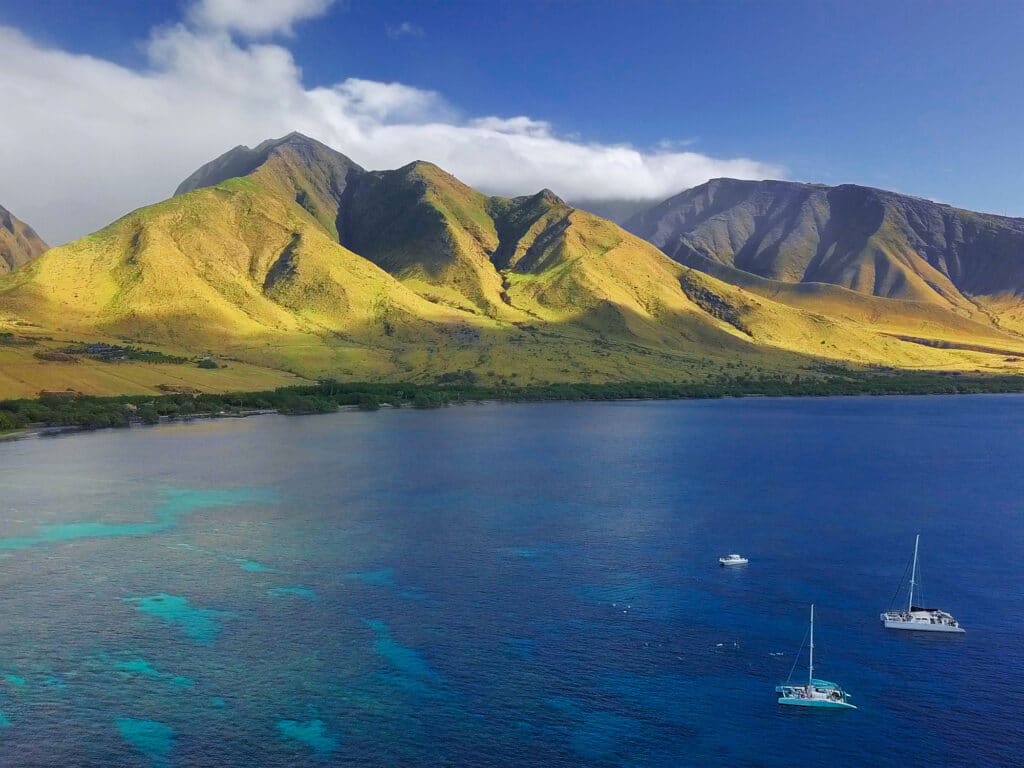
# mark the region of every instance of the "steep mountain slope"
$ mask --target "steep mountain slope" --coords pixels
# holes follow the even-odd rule
[[[490,260],[490,253],[499,245],[495,225],[489,213],[489,199],[431,164],[418,162],[394,171],[376,172],[360,176],[347,188],[341,203],[338,232],[341,243],[437,301],[490,316],[502,316],[501,280]]]
[[[339,221],[339,239],[347,247],[369,259],[433,301],[500,320],[560,322],[582,316],[602,302],[638,308],[638,300],[625,298],[630,281],[655,269],[664,285],[647,276],[645,284],[652,290],[670,289],[677,281],[663,270],[672,263],[648,244],[604,220],[569,206],[549,190],[518,198],[486,197],[432,164],[419,162],[394,171],[368,173],[351,183],[343,196]],[[676,298],[686,300],[676,285]],[[599,279],[597,273],[616,272]]]
[[[687,355],[690,366],[701,359],[728,357],[750,366],[785,351],[876,364],[887,362],[923,366],[940,365],[952,355],[899,339],[896,332],[906,329],[898,324],[880,333],[848,317],[826,318],[814,307],[795,307],[764,294],[760,299],[713,277],[671,261],[652,246],[605,219],[573,209],[548,190],[516,199],[483,196],[431,164],[415,163],[397,171],[367,174],[349,186],[342,200],[339,233],[344,244],[384,268],[433,302],[449,305],[503,323],[588,339],[592,348],[612,343]],[[1014,349],[1014,342],[981,324],[974,330],[996,336],[1001,349]],[[522,351],[504,349],[502,357],[515,352],[512,368],[521,363]],[[629,363],[621,368],[624,376],[636,357],[619,351]],[[551,345],[549,340],[533,336],[532,344]],[[558,373],[571,376],[574,369],[562,365]],[[692,369],[666,375],[693,375]],[[591,375],[595,372],[584,368],[575,374]],[[491,351],[480,359],[494,359]]]
[[[46,251],[49,246],[37,235],[33,229],[16,217],[4,207],[0,206],[0,276],[23,265],[36,258]]]
[[[358,358],[385,358],[388,347],[409,337],[411,322],[415,339],[431,338],[433,321],[451,320],[451,313],[419,298],[381,270],[334,242],[302,207],[261,188],[252,179],[236,179],[214,188],[206,188],[136,211],[97,233],[52,250],[0,283],[0,309],[9,316],[29,319],[84,338],[97,334],[154,342],[193,353],[210,350],[277,367],[281,360],[302,360],[302,347],[313,347],[317,357],[325,334],[335,339],[332,351],[343,358],[346,346],[358,348]],[[381,363],[367,359],[368,370],[376,370]]]
[[[977,310],[978,299],[1024,295],[1024,220],[975,213],[895,193],[852,185],[832,187],[789,182],[716,179],[680,194],[628,220],[626,228],[653,243],[677,261],[702,269],[708,261],[781,282],[831,284],[874,296],[928,303],[970,314]]]
[[[175,197],[200,188],[215,186],[231,178],[249,176],[264,189],[280,196],[292,199],[305,209],[336,239],[339,202],[350,180],[366,173],[359,165],[340,153],[315,140],[294,132],[279,139],[265,141],[253,149],[240,145],[203,166],[181,183],[175,192]]]
[[[414,163],[394,171],[368,172],[319,142],[294,134],[250,149],[233,150],[194,174],[171,200],[133,212],[93,235],[50,251],[0,281],[0,357],[20,372],[0,385],[28,388],[39,382],[74,380],[79,389],[109,392],[118,386],[111,368],[72,367],[59,353],[69,341],[129,342],[192,358],[209,353],[232,363],[228,373],[190,374],[187,366],[123,367],[125,392],[202,380],[202,387],[229,389],[228,378],[245,370],[258,382],[292,374],[310,378],[431,380],[457,373],[496,382],[647,380],[705,381],[737,370],[819,375],[824,362],[925,368],[1015,370],[1024,362],[1024,339],[1005,333],[971,305],[977,319],[932,303],[877,298],[839,287],[773,281],[703,257],[704,271],[670,259],[653,245],[598,216],[571,207],[548,190],[518,198],[486,197],[429,163]],[[244,169],[242,177],[220,178]]]

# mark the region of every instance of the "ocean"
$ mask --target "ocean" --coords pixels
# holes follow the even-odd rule
[[[208,421],[0,443],[0,766],[770,766],[1015,766],[1024,757],[1024,396],[964,396],[484,405]],[[919,532],[922,600],[952,612],[968,631],[955,637],[885,631],[877,616],[894,601]],[[812,602],[816,607],[815,676],[838,682],[851,693],[856,711],[804,711],[776,704],[775,684],[806,675],[806,650],[798,657]],[[733,551],[751,558],[744,568],[721,569],[716,558]]]

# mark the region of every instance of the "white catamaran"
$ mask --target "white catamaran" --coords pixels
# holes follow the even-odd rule
[[[795,706],[840,709],[856,709],[856,706],[849,703],[850,696],[838,684],[814,678],[814,604],[811,608],[808,682],[804,685],[799,685],[787,683],[776,687],[775,691],[780,694],[778,704]]]
[[[939,632],[961,633],[965,631],[951,614],[936,608],[927,608],[914,605],[914,591],[916,582],[919,538],[919,533],[915,538],[915,544],[907,610],[891,610],[881,614],[880,618],[887,629]]]

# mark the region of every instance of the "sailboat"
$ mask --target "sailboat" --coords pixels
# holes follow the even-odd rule
[[[857,707],[849,703],[850,696],[838,684],[814,678],[814,606],[812,603],[810,615],[810,639],[808,681],[803,685],[790,684],[788,680],[786,684],[778,686],[774,689],[779,694],[778,703],[784,705],[839,709],[856,709]]]
[[[926,608],[913,605],[917,571],[918,551],[920,535],[916,535],[907,609],[883,612],[880,617],[885,628],[890,629],[921,631],[962,633],[965,631],[951,614],[936,608]]]

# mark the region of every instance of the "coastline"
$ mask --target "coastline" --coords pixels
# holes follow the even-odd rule
[[[94,428],[76,425],[56,425],[54,426],[37,426],[6,432],[0,432],[0,443],[60,436],[64,435],[99,431],[104,428]],[[125,427],[108,427],[105,429],[129,429],[137,427],[154,426],[161,424],[186,423],[199,420],[214,420],[247,418],[266,415],[278,415],[279,411],[272,409],[262,409],[236,413],[196,414],[188,417],[183,416],[162,418],[155,424],[148,424],[138,420],[130,420]]]
[[[327,379],[315,385],[290,387],[264,392],[239,392],[222,394],[91,396],[83,395],[0,401],[0,426],[14,422],[14,428],[0,432],[1,443],[106,429],[190,422],[197,419],[246,418],[263,415],[308,415],[360,410],[373,411],[385,408],[432,408],[465,404],[509,404],[539,402],[702,400],[742,398],[773,398],[998,394],[1024,394],[1024,376],[994,376],[954,374],[899,374],[851,374],[806,380],[777,377],[736,378],[700,383],[637,382],[610,384],[553,384],[516,387],[461,384],[363,383],[346,384]]]

